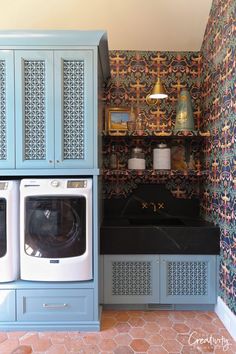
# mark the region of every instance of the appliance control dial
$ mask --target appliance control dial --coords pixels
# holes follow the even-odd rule
[[[52,180],[51,182],[51,186],[54,187],[58,187],[60,184],[58,180]]]

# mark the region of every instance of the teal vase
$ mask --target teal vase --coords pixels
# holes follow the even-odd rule
[[[192,106],[191,99],[190,95],[188,91],[184,89],[184,90],[181,91],[178,99],[176,115],[176,119],[175,123],[174,132],[183,131],[194,131],[194,122]]]

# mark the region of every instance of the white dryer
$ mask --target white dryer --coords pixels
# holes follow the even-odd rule
[[[39,281],[73,281],[88,280],[92,279],[92,230],[93,226],[92,219],[92,178],[64,179],[51,178],[53,179],[22,179],[20,189],[20,213],[21,217],[20,238],[20,251],[21,279]]]
[[[19,181],[13,180],[6,181],[1,180],[0,183],[0,282],[9,282],[18,279],[19,275],[19,231]]]

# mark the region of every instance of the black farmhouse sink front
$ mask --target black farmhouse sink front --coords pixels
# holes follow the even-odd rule
[[[209,254],[219,254],[220,250],[220,233],[219,228],[210,223],[200,219],[171,217],[167,218],[159,217],[152,217],[146,215],[137,217],[117,218],[106,219],[101,228],[101,239],[100,248],[101,254]]]

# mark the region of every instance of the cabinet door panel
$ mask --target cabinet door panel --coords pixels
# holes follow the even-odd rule
[[[53,96],[53,51],[16,51],[15,57],[16,87],[16,139],[17,143],[16,160],[16,164],[17,168],[54,168],[54,119]]]
[[[54,51],[55,69],[55,162],[57,168],[93,168],[94,132],[93,115],[93,103],[94,99],[93,88],[93,55],[92,51],[87,50],[75,50],[73,51]]]
[[[161,303],[170,304],[196,304],[207,303],[211,304],[216,303],[216,256],[186,255],[161,255],[161,282],[162,286],[160,287],[161,291]]]
[[[15,164],[15,139],[14,116],[14,72],[13,55],[13,51],[9,51],[1,50],[0,53],[0,168],[14,168]]]
[[[159,301],[159,256],[141,255],[104,255],[104,304],[139,304],[158,303]]]

